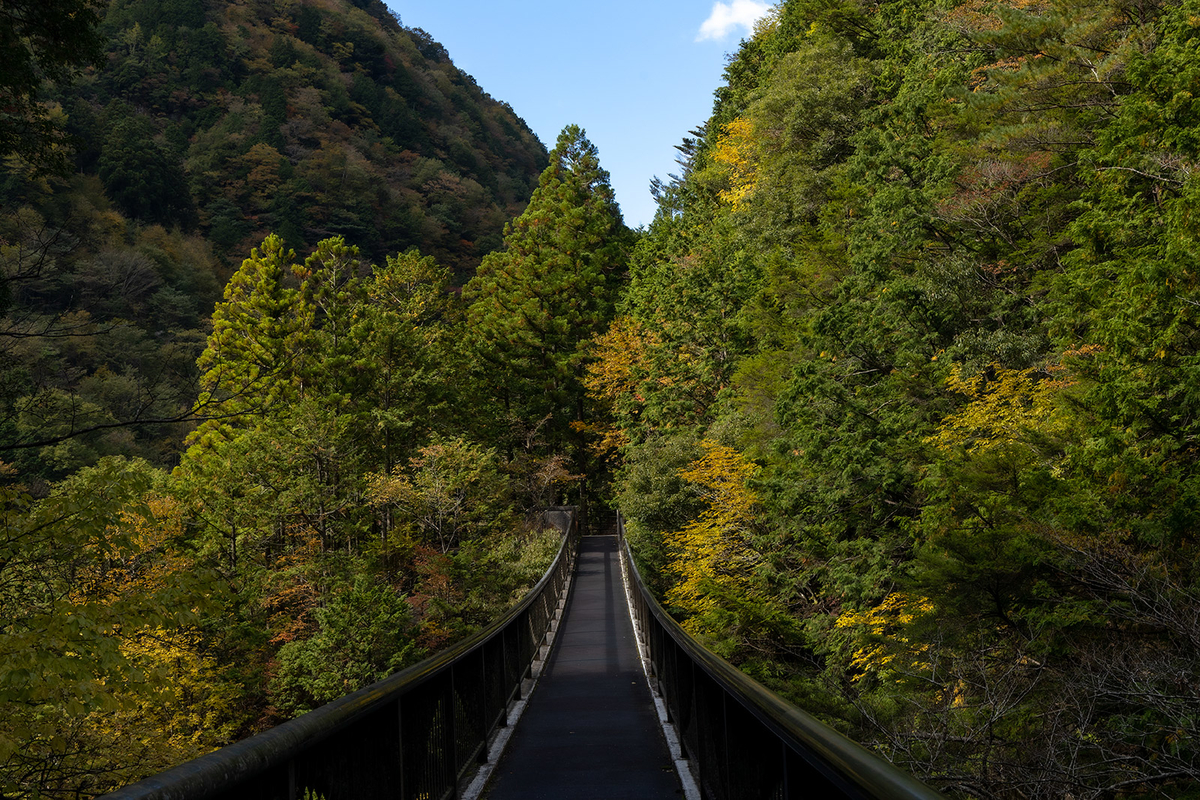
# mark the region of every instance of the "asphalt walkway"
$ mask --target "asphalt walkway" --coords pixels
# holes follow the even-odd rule
[[[673,800],[683,795],[639,660],[622,582],[616,536],[591,536],[582,538],[574,587],[551,656],[488,786],[486,800],[620,800]]]

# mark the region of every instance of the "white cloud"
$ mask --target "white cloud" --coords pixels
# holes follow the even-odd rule
[[[754,0],[732,0],[732,3],[716,2],[710,15],[702,25],[696,39],[698,41],[723,39],[736,29],[741,28],[750,31],[756,21],[767,13],[771,8],[768,4]]]

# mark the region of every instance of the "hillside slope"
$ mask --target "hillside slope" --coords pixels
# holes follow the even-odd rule
[[[766,16],[730,60],[709,121],[682,144],[682,174],[658,185],[659,212],[634,252],[618,319],[598,345],[588,382],[617,422],[606,438],[622,447],[617,494],[637,553],[681,623],[744,669],[953,797],[1028,798],[1196,797],[1200,780],[1198,586],[1200,333],[1196,200],[1200,182],[1200,105],[1194,97],[1200,53],[1200,2],[957,0],[785,0]]]
[[[444,48],[422,31],[405,29],[381,2],[334,0],[217,3],[203,0],[113,0],[100,27],[107,63],[44,95],[53,102],[52,119],[76,138],[75,173],[65,176],[40,174],[18,156],[0,164],[0,457],[27,479],[57,480],[107,455],[141,456],[159,465],[175,464],[197,388],[195,362],[204,344],[209,315],[231,273],[272,232],[303,256],[324,239],[341,234],[360,248],[366,263],[383,264],[387,256],[415,248],[453,271],[453,283],[464,284],[485,254],[501,246],[504,223],[522,211],[548,158],[545,148],[508,106],[493,99],[454,66]]]
[[[81,172],[99,175],[109,196],[124,213],[144,222],[195,226],[235,261],[272,230],[300,249],[330,235],[343,234],[375,257],[415,246],[466,276],[485,253],[499,246],[503,223],[521,211],[546,161],[546,150],[510,107],[491,98],[452,63],[445,49],[422,31],[405,29],[381,2],[338,0],[210,3],[203,0],[115,0],[102,23],[109,63],[60,97],[71,128],[85,143],[77,160]]]

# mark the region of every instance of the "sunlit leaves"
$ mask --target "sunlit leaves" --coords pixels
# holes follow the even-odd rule
[[[911,662],[903,665],[906,670],[920,669],[920,662],[913,660],[928,649],[927,645],[914,644],[903,632],[903,626],[911,624],[918,615],[927,615],[934,611],[934,605],[926,598],[909,596],[903,593],[891,593],[878,605],[862,612],[846,611],[837,618],[836,627],[840,629],[851,629],[862,644],[854,653],[850,661],[850,665],[861,672],[852,678],[859,681],[864,674],[884,671],[897,657],[896,649],[906,647],[911,651],[905,655]]]
[[[562,441],[571,422],[580,420],[584,392],[581,381],[587,339],[602,330],[613,313],[616,291],[630,244],[630,234],[623,224],[606,171],[600,167],[598,152],[579,127],[572,125],[563,130],[527,209],[506,231],[505,250],[488,255],[464,293],[469,301],[468,322],[478,358],[487,366],[486,379],[509,415],[528,427],[547,417],[549,438]]]
[[[753,191],[757,180],[755,161],[755,138],[752,119],[745,117],[739,117],[725,125],[712,152],[712,158],[727,168],[729,187],[720,191],[719,195],[722,201],[730,203],[736,210]]]
[[[946,451],[961,447],[968,453],[1005,449],[1028,442],[1031,435],[1047,436],[1061,429],[1062,424],[1054,419],[1058,399],[1063,390],[1073,384],[1074,380],[1063,375],[1064,368],[1013,370],[994,365],[984,374],[966,377],[961,367],[956,365],[947,379],[948,388],[971,399],[969,404],[944,418],[938,431],[929,441]]]
[[[748,528],[754,519],[755,494],[746,486],[757,468],[734,449],[707,440],[701,444],[705,454],[680,473],[683,480],[697,485],[706,507],[699,516],[681,529],[666,536],[671,558],[668,569],[676,578],[665,599],[686,615],[685,627],[695,634],[727,634],[728,619],[721,619],[729,612],[726,603],[745,594],[750,585],[749,577],[758,559],[747,541]]]
[[[478,537],[488,531],[503,528],[506,523],[504,505],[510,490],[495,451],[459,438],[449,439],[435,437],[411,458],[407,469],[396,467],[391,474],[379,474],[371,477],[370,498],[372,503],[382,506],[391,505],[397,509],[397,518],[415,538],[436,547],[443,555],[455,549],[465,540]]]
[[[296,257],[279,237],[273,235],[264,240],[261,252],[255,248],[226,287],[224,303],[219,303],[213,314],[213,331],[198,364],[202,372],[201,393],[196,409],[212,419],[191,436],[191,441],[202,442],[208,437],[228,435],[233,426],[246,424],[238,421],[238,415],[259,414],[275,402],[285,402],[296,395],[300,338],[308,326],[296,290],[287,284]]]

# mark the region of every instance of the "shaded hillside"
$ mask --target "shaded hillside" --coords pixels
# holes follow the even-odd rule
[[[485,253],[499,246],[503,224],[522,209],[546,160],[546,150],[511,108],[492,99],[453,64],[444,48],[422,31],[405,29],[381,2],[205,2],[201,0],[115,0],[100,28],[107,45],[107,66],[88,75],[60,97],[71,130],[83,142],[76,161],[82,173],[98,175],[116,208],[141,222],[196,227],[233,263],[272,230],[299,250],[331,235],[343,234],[376,258],[415,246],[465,276]]]
[[[464,284],[484,255],[500,246],[504,223],[522,211],[547,159],[547,151],[509,107],[488,97],[426,33],[404,29],[381,3],[319,2],[233,2],[114,0],[100,25],[106,63],[41,96],[53,100],[48,121],[75,136],[74,175],[41,174],[16,155],[0,166],[0,441],[0,457],[28,480],[55,481],[107,455],[139,456],[159,465],[175,464],[197,390],[195,365],[220,288],[267,233],[277,233],[303,257],[329,236],[342,235],[359,246],[368,265],[414,247],[452,271],[452,283]]]

